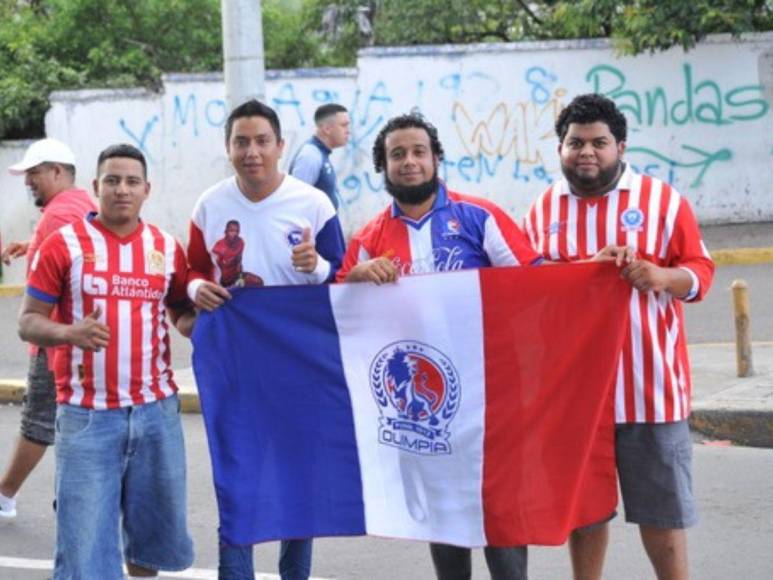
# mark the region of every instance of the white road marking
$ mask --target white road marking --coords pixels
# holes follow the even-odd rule
[[[53,560],[18,558],[0,556],[0,568],[6,568],[26,570],[53,570]],[[172,578],[196,580],[217,580],[217,570],[191,568],[184,571],[178,572],[163,572],[159,573],[158,578]],[[260,573],[255,573],[256,580],[280,580],[280,576],[276,574]],[[333,580],[322,578],[312,578],[309,580]]]

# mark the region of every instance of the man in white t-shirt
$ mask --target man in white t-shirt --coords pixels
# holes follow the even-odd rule
[[[234,279],[232,286],[318,284],[331,281],[340,267],[344,248],[342,231],[332,203],[323,192],[279,170],[278,163],[284,148],[279,119],[273,109],[252,99],[233,110],[226,123],[226,149],[236,174],[214,185],[203,194],[195,206],[190,226],[188,256],[193,274],[188,286],[188,295],[200,309],[213,310],[230,298],[229,290],[222,285]],[[312,544],[311,538],[282,541],[279,564],[282,579],[305,579],[310,575]],[[253,577],[252,546],[231,546],[221,540],[219,574],[220,579]],[[223,272],[222,239],[229,226],[243,241],[240,254],[239,277]]]

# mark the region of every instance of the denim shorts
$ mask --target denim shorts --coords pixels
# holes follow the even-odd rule
[[[623,424],[616,427],[616,449],[619,480],[627,522],[667,529],[681,529],[696,525],[698,518],[696,503],[692,491],[692,443],[687,420],[670,423],[648,424]]]
[[[78,578],[123,579],[122,560],[153,570],[179,571],[189,567],[193,560],[192,542],[187,530],[185,453],[178,397],[173,397],[143,405],[111,410],[91,410],[75,406],[59,405],[56,418],[56,472],[57,530],[54,579],[59,580]]]
[[[21,415],[21,435],[26,439],[39,444],[49,446],[54,443],[54,423],[56,412],[56,389],[54,376],[48,367],[48,361],[45,349],[40,348],[37,355],[30,356],[27,385],[27,389],[24,397]]]

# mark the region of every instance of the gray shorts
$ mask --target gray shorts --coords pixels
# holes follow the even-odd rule
[[[633,523],[667,529],[680,529],[696,525],[698,518],[697,509],[692,490],[692,444],[687,419],[678,422],[654,424],[619,424],[616,429],[616,448],[618,473],[625,512],[626,521]]]
[[[48,363],[45,349],[39,349],[38,354],[30,357],[30,361],[26,393],[24,397],[21,418],[21,433],[24,438],[36,443],[49,446],[53,445],[55,433],[54,428],[56,409],[56,391],[54,375],[48,368]]]
[[[696,525],[698,518],[696,505],[692,490],[691,466],[692,460],[692,444],[687,420],[670,423],[650,424],[620,424],[616,426],[616,445],[617,467],[621,493],[627,522],[665,529],[681,529]],[[616,516],[615,512],[600,522],[577,529],[581,532],[594,530]]]

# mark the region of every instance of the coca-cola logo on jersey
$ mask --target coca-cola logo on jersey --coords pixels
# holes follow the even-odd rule
[[[119,274],[105,275],[87,273],[83,275],[82,288],[84,293],[96,297],[107,297],[159,301],[164,297],[164,279]]]
[[[405,275],[440,272],[447,272],[461,270],[464,266],[462,254],[463,252],[462,248],[458,246],[440,247],[434,248],[429,256],[406,263],[402,262],[399,257],[394,258],[393,262],[401,275]]]

